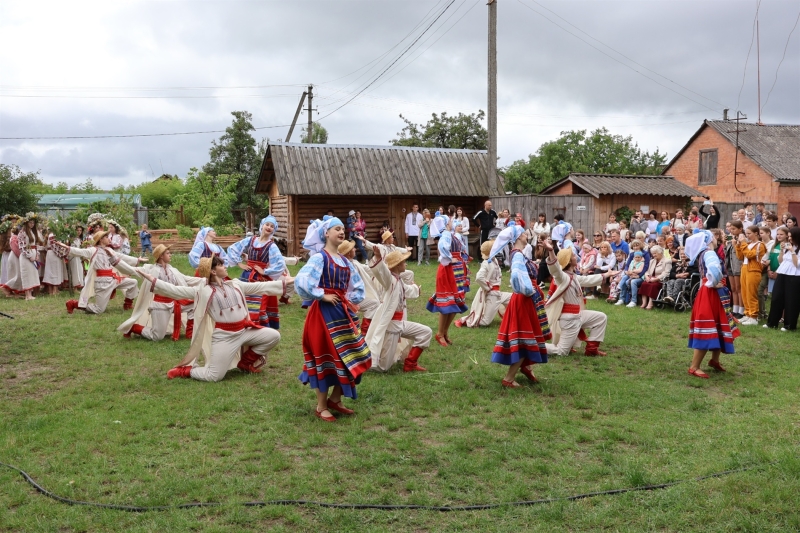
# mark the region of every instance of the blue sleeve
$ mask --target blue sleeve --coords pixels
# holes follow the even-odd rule
[[[723,278],[721,264],[718,255],[713,251],[709,250],[704,253],[703,258],[705,263],[707,280],[713,285],[717,285]]]
[[[648,272],[651,256],[649,252],[645,252],[644,255],[644,268],[642,272],[642,275]]]
[[[203,252],[205,248],[205,243],[202,241],[194,244],[191,250],[188,255],[188,259],[191,266],[196,269],[199,265],[199,261]]]
[[[280,277],[286,269],[285,261],[276,243],[271,243],[269,250],[269,267],[264,271],[266,275],[274,279]]]
[[[453,258],[452,254],[450,250],[452,241],[452,236],[451,232],[445,230],[441,234],[440,238],[438,242],[438,251],[440,259],[445,258],[452,262]]]
[[[251,238],[246,236],[245,238],[229,246],[227,250],[227,256],[226,266],[229,267],[236,266],[242,259],[242,255],[248,244]]]
[[[324,266],[324,260],[322,254],[316,254],[311,256],[305,266],[303,266],[295,278],[295,291],[305,300],[320,300],[324,295],[324,290],[318,286],[319,284]]]
[[[627,256],[628,255],[630,254],[630,247],[628,243],[624,241],[622,243],[622,248]]]
[[[524,255],[519,253],[515,253],[512,259],[511,270],[511,282],[512,290],[515,292],[529,297],[533,295],[534,291],[526,266]]]
[[[347,261],[350,271],[350,279],[346,293],[346,297],[352,304],[359,304],[365,299],[365,285],[356,268],[350,261]]]

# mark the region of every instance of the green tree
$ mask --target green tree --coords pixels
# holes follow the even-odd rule
[[[328,134],[327,129],[317,122],[312,122],[312,135],[311,144],[326,144],[328,140]],[[303,128],[303,134],[301,137],[301,143],[308,143],[308,128]]]
[[[547,142],[541,145],[535,154],[531,154],[527,160],[518,160],[503,170],[507,190],[517,193],[536,193],[573,172],[592,173],[659,175],[667,159],[667,155],[660,153],[657,148],[654,152],[642,151],[630,136],[613,135],[605,128],[600,128],[587,135],[587,130],[564,131],[557,140]]]
[[[39,184],[32,186],[35,193],[40,195],[45,194],[67,194],[69,191],[69,185],[65,182],[61,181],[54,185],[47,183],[40,182]]]
[[[23,215],[28,212],[35,211],[40,194],[35,191],[42,185],[38,172],[23,172],[17,165],[0,164],[0,214],[18,214]]]
[[[213,141],[209,152],[210,160],[203,168],[203,173],[209,176],[216,177],[225,175],[234,181],[235,201],[232,207],[241,209],[246,207],[261,208],[264,203],[264,199],[254,193],[263,158],[261,148],[265,143],[259,145],[251,133],[256,130],[252,124],[252,114],[245,111],[235,111],[231,113],[234,118],[232,123],[218,140]]]
[[[141,196],[142,205],[149,208],[162,209],[168,209],[174,202],[175,197],[183,193],[184,189],[184,182],[177,176],[173,176],[165,175],[154,181],[141,184],[135,189]]]
[[[91,178],[87,178],[85,182],[74,185],[69,188],[69,193],[74,194],[92,194],[101,193],[105,192],[101,188],[94,185]]]
[[[488,132],[481,123],[485,116],[484,111],[479,109],[478,113],[467,115],[460,113],[456,116],[449,116],[445,111],[439,115],[433,113],[431,118],[425,125],[415,124],[401,115],[399,116],[407,125],[397,134],[399,138],[388,141],[394,146],[403,146],[483,150],[487,149]]]
[[[192,167],[185,180],[184,192],[175,197],[173,208],[183,205],[188,224],[196,226],[203,225],[224,225],[233,223],[232,207],[236,200],[237,180],[235,176],[224,174],[213,175]]]

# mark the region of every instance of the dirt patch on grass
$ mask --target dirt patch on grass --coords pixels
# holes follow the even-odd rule
[[[9,399],[22,399],[22,395],[26,399],[39,399],[63,389],[73,381],[57,374],[56,368],[34,361],[23,361],[17,360],[10,363],[4,363],[0,368],[0,386],[5,392]]]

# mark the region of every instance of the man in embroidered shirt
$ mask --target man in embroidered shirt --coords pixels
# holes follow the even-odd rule
[[[411,212],[407,214],[405,221],[405,231],[407,238],[407,245],[412,251],[411,260],[417,260],[418,248],[418,241],[420,229],[417,225],[417,223],[420,219],[422,215],[419,212],[418,204],[414,204],[412,207]]]

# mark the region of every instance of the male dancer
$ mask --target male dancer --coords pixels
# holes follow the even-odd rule
[[[380,300],[377,288],[374,282],[373,273],[366,265],[355,260],[356,255],[355,242],[351,240],[343,242],[338,248],[339,253],[347,258],[354,266],[358,272],[364,284],[365,290],[364,300],[359,305],[359,309],[362,313],[361,329],[361,333],[365,338],[368,332],[373,318],[380,304]]]
[[[128,339],[133,333],[152,341],[160,341],[170,332],[173,341],[179,340],[183,313],[187,315],[186,330],[186,338],[192,339],[194,323],[194,300],[177,300],[153,293],[151,283],[145,279],[134,305],[132,316],[117,329]],[[156,264],[142,266],[142,270],[157,279],[178,286],[200,286],[205,283],[203,279],[183,274],[171,265],[171,251],[169,246],[160,244],[151,252]]]
[[[583,328],[588,327],[591,331],[586,341],[585,356],[606,356],[605,352],[599,350],[600,343],[603,342],[608,317],[603,313],[586,309],[582,287],[597,287],[608,274],[583,276],[575,274],[577,259],[571,246],[561,250],[556,257],[551,241],[544,240],[543,245],[548,252],[547,264],[553,279],[555,289],[551,289],[546,306],[547,314],[553,337],[554,344],[546,344],[548,355],[569,355],[573,346],[579,338],[585,339]]]

